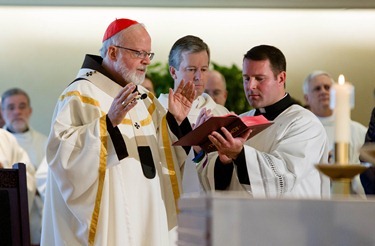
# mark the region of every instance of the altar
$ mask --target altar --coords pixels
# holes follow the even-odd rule
[[[351,245],[375,245],[375,199],[364,200],[356,197],[342,199],[338,198],[332,198],[328,200],[300,199],[254,199],[247,196],[223,192],[225,193],[199,194],[193,194],[182,196],[179,202],[178,233],[177,246],[238,246],[259,245],[296,246],[305,245],[309,246],[324,245],[336,246]]]

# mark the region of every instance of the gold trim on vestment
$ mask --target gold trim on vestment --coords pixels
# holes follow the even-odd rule
[[[98,220],[100,209],[102,194],[103,190],[107,159],[107,134],[106,115],[103,115],[100,119],[100,135],[101,143],[100,156],[99,171],[98,169],[99,174],[98,189],[96,197],[95,204],[92,216],[91,221],[89,232],[89,236],[88,241],[89,245],[93,245],[95,240],[95,237],[97,229]]]
[[[98,222],[100,210],[102,194],[103,190],[107,159],[107,134],[106,113],[101,111],[102,115],[100,121],[100,138],[102,143],[100,151],[99,175],[98,188],[94,208],[91,219],[88,238],[88,245],[94,245]],[[167,125],[166,116],[162,117],[162,136],[165,155],[167,164],[168,172],[170,179],[172,187],[174,198],[176,211],[178,212],[178,208],[177,203],[180,196],[178,180],[176,174],[171,147],[171,144],[169,140],[168,129]],[[70,91],[60,97],[60,100],[63,100],[67,97],[76,96],[84,103],[100,107],[100,103],[96,100],[90,97],[82,96],[80,92],[76,91]],[[155,104],[151,103],[148,109],[149,114],[146,119],[141,120],[140,123],[143,127],[152,123],[152,115],[156,108]],[[127,125],[132,125],[132,120],[130,119],[124,118],[121,123]]]
[[[166,114],[162,119],[162,136],[165,155],[170,179],[172,186],[173,193],[175,202],[176,211],[178,212],[178,209],[177,202],[180,196],[179,186],[178,181],[176,174],[173,158],[171,147],[171,144],[169,140],[168,132],[168,128],[166,118]]]
[[[154,112],[156,108],[155,102],[154,104],[153,101],[152,102],[148,108],[148,111],[151,116]]]
[[[82,96],[80,92],[76,91],[70,91],[65,94],[60,96],[60,100],[62,101],[63,100],[67,97],[75,96],[79,97],[82,102],[85,103],[93,105],[99,107],[99,105],[100,105],[98,101],[90,97],[84,96]]]
[[[147,110],[148,110],[149,114],[146,119],[140,121],[140,125],[142,126],[146,126],[150,124],[151,124],[152,120],[152,116],[151,116],[154,112],[156,108],[155,104],[153,103],[151,103]],[[132,120],[128,118],[124,118],[121,123],[122,124],[128,125],[132,125]]]

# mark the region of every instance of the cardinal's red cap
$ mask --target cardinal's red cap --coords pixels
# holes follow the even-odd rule
[[[121,19],[117,19],[110,24],[107,29],[103,37],[103,42],[110,38],[119,32],[135,24],[138,24],[138,22],[130,19],[126,19],[122,18]]]

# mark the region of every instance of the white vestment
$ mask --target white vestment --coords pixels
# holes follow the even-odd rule
[[[24,163],[26,166],[26,172],[28,195],[28,202],[29,212],[31,209],[35,194],[36,188],[34,174],[35,176],[35,170],[31,163],[29,158],[25,150],[21,148],[15,138],[12,134],[5,130],[0,128],[0,162],[4,168],[12,168],[13,164],[20,163]]]
[[[193,124],[195,124],[199,115],[200,111],[204,108],[207,110],[211,110],[211,113],[215,116],[219,116],[228,114],[229,112],[224,106],[217,104],[207,93],[203,93],[196,98],[193,102],[191,109],[188,115],[189,121]],[[193,148],[189,153],[184,166],[183,173],[182,188],[183,186],[183,193],[200,192],[203,190],[203,185],[200,185],[201,181],[199,181],[196,165],[192,160],[194,157],[194,153]],[[166,108],[168,108],[168,94],[160,94],[159,99],[160,103]]]
[[[177,203],[181,190],[179,169],[187,155],[182,147],[170,147],[177,137],[171,133],[166,118],[166,111],[150,93],[146,99],[137,101],[137,105],[132,109],[135,119],[127,114],[120,125],[114,128],[108,125],[106,115],[117,92],[122,88],[100,72],[90,69],[81,69],[78,76],[89,80],[78,80],[67,87],[62,94],[56,106],[52,122],[52,127],[47,146],[47,160],[49,167],[43,218],[42,245],[95,245],[102,246],[107,245],[164,246],[169,244],[169,233],[177,224]],[[145,178],[138,150],[139,142],[146,142],[151,150],[156,173],[154,178]],[[121,139],[113,140],[114,135],[110,134],[109,129],[118,130]],[[135,128],[140,129],[144,135],[135,135]],[[124,153],[123,145],[128,154],[119,159],[120,153]],[[116,93],[112,94],[102,89],[105,87]],[[137,86],[141,93],[145,92],[143,87]]]
[[[16,138],[19,144],[27,153],[31,161],[35,168],[35,170],[37,170],[44,157],[46,152],[47,136],[46,136],[41,133],[30,127],[29,126],[29,130],[25,132],[21,133],[12,133]]]
[[[45,193],[47,181],[48,171],[48,164],[46,160],[46,157],[44,157],[37,170],[36,171],[35,175],[36,185],[37,190],[43,202],[44,202],[45,198]]]
[[[46,136],[30,127],[28,131],[21,133],[11,133],[16,137],[17,141],[20,145],[27,153],[36,171],[37,171],[42,161],[45,156],[46,150],[47,136]],[[40,244],[41,230],[42,218],[43,202],[40,196],[35,196],[31,209],[30,214],[30,235],[32,244]]]
[[[363,145],[365,141],[366,131],[367,133],[367,128],[359,123],[354,121],[350,121],[350,134],[349,157],[349,164],[360,164],[359,155],[359,150]],[[322,123],[327,133],[329,145],[330,152],[333,156],[331,162],[334,163],[335,161],[334,150],[335,140],[334,115],[327,117],[318,117]],[[362,185],[360,179],[359,175],[356,175],[353,180],[352,184],[352,188],[355,193],[365,198],[365,193]]]
[[[322,125],[314,114],[298,105],[292,105],[286,109],[273,120],[274,124],[248,140],[244,146],[244,152],[247,172],[249,177],[250,185],[240,183],[237,177],[236,168],[236,164],[234,169],[230,185],[228,190],[247,192],[254,197],[320,197],[329,196],[330,186],[330,182],[328,177],[322,175],[315,167],[316,164],[328,162],[328,140],[324,129]],[[215,189],[214,170],[216,158],[210,158],[207,165],[203,168],[202,175],[207,178],[206,189]],[[243,115],[254,115],[255,110],[251,110]],[[214,151],[211,155],[218,155]]]

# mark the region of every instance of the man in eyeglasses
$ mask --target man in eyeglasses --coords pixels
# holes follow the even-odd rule
[[[160,104],[155,97],[140,85],[144,80],[147,67],[153,57],[151,50],[151,38],[144,26],[136,21],[128,19],[116,19],[108,27],[104,35],[101,51],[101,56],[87,55],[76,79],[62,93],[57,103],[52,121],[52,126],[47,148],[47,161],[49,168],[45,198],[45,208],[43,221],[42,244],[47,245],[169,245],[169,232],[177,223],[177,201],[181,192],[179,168],[186,157],[186,152],[191,148],[172,147],[171,144],[192,128],[186,117],[195,95],[192,82],[181,83],[175,91],[170,91],[168,113]]]
[[[334,137],[335,139],[334,118],[333,111],[330,107],[330,90],[333,84],[335,83],[331,76],[328,72],[316,70],[309,74],[305,79],[303,85],[303,90],[305,102],[307,106],[319,119],[323,125],[327,133],[330,149],[330,162],[335,163],[334,152]],[[367,128],[361,124],[355,121],[350,121],[350,139],[349,162],[351,164],[360,164],[359,155],[359,150],[364,142]],[[354,193],[364,196],[365,194],[358,175],[357,174],[352,183],[352,188]]]

